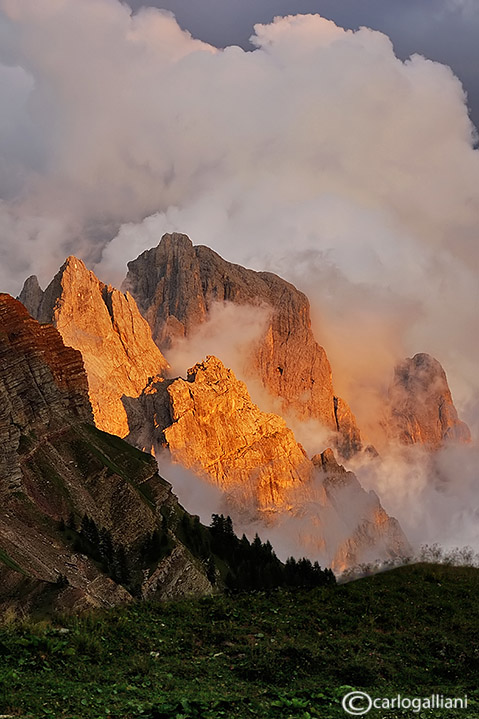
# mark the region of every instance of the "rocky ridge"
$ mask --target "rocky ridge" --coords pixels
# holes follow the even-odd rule
[[[88,378],[89,394],[96,425],[99,429],[125,437],[129,430],[122,397],[138,397],[150,378],[165,371],[168,365],[161,352],[152,340],[148,325],[139,312],[134,299],[127,293],[123,293],[99,281],[93,273],[87,269],[82,261],[74,257],[69,257],[43,293],[35,277],[28,278],[19,297],[33,317],[43,323],[51,323],[59,330],[65,344],[81,352]]]
[[[22,304],[3,293],[0,298],[0,447],[0,602],[24,590],[31,602],[46,594],[58,607],[81,609],[93,606],[107,606],[132,599],[132,595],[178,596],[212,591],[203,566],[177,538],[175,528],[184,512],[173,495],[169,484],[158,476],[156,461],[117,438],[94,428],[86,377],[80,352],[65,346],[58,331],[50,325],[41,325],[30,317]],[[155,531],[162,532],[169,549],[143,572],[140,559],[143,548]],[[108,566],[101,569],[97,552]]]
[[[141,254],[136,260],[128,263],[128,272],[124,285],[134,297],[140,310],[149,323],[156,343],[163,351],[167,351],[178,337],[188,336],[208,318],[212,305],[217,302],[229,302],[239,305],[271,308],[271,317],[265,331],[248,363],[250,378],[259,378],[271,396],[281,398],[283,414],[292,413],[300,419],[315,418],[336,435],[336,445],[342,457],[350,457],[361,448],[360,434],[353,415],[345,402],[336,396],[333,389],[331,368],[324,349],[315,341],[311,328],[309,305],[306,296],[289,283],[272,273],[254,271],[226,261],[208,247],[194,246],[187,235],[165,234],[158,246]]]

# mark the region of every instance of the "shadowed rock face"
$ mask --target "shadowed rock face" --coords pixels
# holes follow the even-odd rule
[[[375,495],[364,491],[354,475],[336,463],[333,452],[329,450],[310,461],[280,416],[263,413],[251,400],[245,384],[237,379],[217,358],[211,356],[188,371],[187,379],[165,380],[161,378],[152,382],[137,400],[132,400],[129,408],[130,426],[134,428],[128,440],[157,451],[167,447],[173,459],[222,489],[226,493],[227,511],[240,521],[258,517],[269,523],[280,522],[289,516],[300,517],[304,525],[302,546],[329,558],[333,567],[340,570],[367,559],[407,554],[408,544],[397,522],[386,514]]]
[[[394,378],[389,391],[389,411],[388,432],[391,438],[398,440],[401,444],[422,444],[434,450],[449,442],[468,443],[471,438],[469,428],[464,422],[460,421],[451,396],[445,372],[439,362],[428,354],[421,353],[405,360],[395,368]]]
[[[93,520],[101,537],[107,532],[115,552],[121,546],[126,555],[134,557],[150,534],[163,525],[163,516],[177,516],[181,511],[168,483],[158,477],[156,461],[120,440],[95,428],[88,396],[88,385],[80,351],[65,346],[58,331],[52,325],[41,325],[30,317],[22,303],[3,293],[0,300],[0,602],[21,592],[23,602],[34,601],[47,592],[52,603],[58,601],[57,607],[78,609],[95,606],[107,606],[132,599],[131,593],[100,569],[98,563],[76,550],[71,536],[60,529],[60,522],[72,524],[77,535],[85,514]],[[159,561],[157,580],[140,572],[138,593],[145,595],[174,596],[212,591],[204,569],[176,539],[173,521],[168,530],[171,542],[179,549],[164,565]],[[68,584],[61,589],[55,589],[60,574],[67,578]]]
[[[153,341],[148,325],[140,314],[133,298],[128,293],[124,294],[102,283],[76,257],[69,257],[45,291],[41,291],[35,277],[28,278],[19,298],[35,318],[42,322],[53,324],[59,331],[66,345],[73,347],[81,352],[88,378],[90,399],[97,428],[122,436],[128,434],[127,418],[121,400],[123,396],[137,397],[150,378],[165,370],[168,364]]]
[[[306,296],[289,283],[272,273],[255,271],[227,262],[209,248],[202,246],[193,246],[188,237],[180,234],[166,234],[157,247],[141,254],[135,261],[128,263],[129,270],[125,283],[150,325],[154,339],[162,350],[166,351],[178,337],[188,336],[198,325],[206,320],[212,303],[228,301],[239,305],[266,306],[272,309],[270,322],[250,362],[251,378],[259,378],[270,394],[281,399],[284,413],[292,412],[299,418],[315,418],[334,432],[339,431],[338,448],[343,456],[349,457],[361,448],[360,436],[354,417],[345,402],[334,396],[331,368],[324,349],[316,343],[311,329],[309,303]]]
[[[32,318],[38,319],[40,305],[42,301],[44,293],[39,284],[36,276],[33,275],[25,280],[20,296],[18,298],[27,309]]]
[[[40,434],[48,430],[58,430],[62,428],[65,415],[78,420],[93,420],[88,399],[88,386],[80,353],[64,345],[58,332],[51,326],[43,326],[34,321],[20,302],[5,294],[0,295],[0,490],[19,488],[22,476],[18,453],[22,436],[28,429]]]

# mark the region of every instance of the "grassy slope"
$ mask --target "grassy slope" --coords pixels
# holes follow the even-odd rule
[[[202,717],[208,718],[284,717],[347,717],[339,705],[346,685],[368,690],[375,696],[393,696],[399,691],[408,696],[427,696],[433,692],[454,697],[469,694],[469,710],[428,713],[370,712],[371,717],[479,717],[477,678],[479,667],[479,570],[416,564],[331,589],[207,598],[163,605],[139,604],[81,618],[67,618],[59,625],[12,622],[0,629],[0,712],[22,716],[95,719],[106,716],[119,718]],[[58,625],[70,630],[66,633],[58,632]]]

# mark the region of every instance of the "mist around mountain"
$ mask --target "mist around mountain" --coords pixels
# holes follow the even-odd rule
[[[257,530],[260,534],[286,526],[291,546],[281,553],[284,558],[294,552],[340,571],[361,562],[408,555],[411,549],[396,520],[388,516],[374,493],[366,493],[351,473],[338,483],[333,461],[319,471],[280,416],[312,419],[327,440],[348,457],[362,449],[354,418],[345,402],[333,394],[330,366],[324,350],[316,344],[311,331],[307,298],[276,275],[256,273],[232,265],[204,247],[203,273],[216,272],[217,279],[201,280],[206,292],[205,306],[198,305],[198,292],[188,285],[190,275],[197,278],[195,249],[187,236],[165,236],[159,246],[165,262],[147,260],[148,267],[157,269],[154,280],[145,272],[142,279],[170,298],[166,325],[179,327],[178,314],[188,326],[192,326],[189,314],[199,306],[200,315],[207,320],[207,307],[218,302],[220,282],[227,284],[231,305],[270,314],[263,336],[254,337],[249,352],[242,346],[241,355],[251,382],[263,384],[263,401],[278,402],[277,413],[264,413],[252,402],[245,385],[214,356],[189,371],[188,382],[164,379],[166,362],[162,354],[149,354],[152,341],[145,332],[131,295],[125,295],[142,333],[138,333],[134,322],[123,323],[118,333],[118,312],[105,312],[101,283],[77,260],[70,257],[40,298],[35,280],[30,277],[20,296],[38,318],[53,321],[65,340],[82,352],[89,381],[89,392],[97,426],[115,428],[119,403],[128,420],[121,425],[122,432],[133,445],[157,455],[166,450],[173,460],[222,489],[222,509],[233,516],[238,527],[252,538]],[[138,397],[138,387],[130,384],[131,366],[140,379],[157,370]],[[108,291],[120,307],[122,294],[108,287]],[[123,380],[118,372],[128,356],[127,375]],[[119,378],[106,387],[97,376]],[[166,300],[155,302],[164,313]],[[140,303],[147,318],[154,316]],[[172,347],[171,337],[160,343]],[[120,345],[123,353],[119,353],[112,338]],[[187,502],[192,513],[199,510]],[[146,367],[141,358],[148,357]]]
[[[318,15],[294,15],[255,25],[248,52],[239,47],[214,47],[188,34],[171,14],[147,7],[136,13],[122,0],[0,0],[0,221],[2,249],[0,289],[21,297],[0,294],[0,716],[97,719],[101,716],[155,719],[335,718],[344,714],[340,699],[356,689],[374,696],[468,694],[467,717],[479,716],[477,685],[479,393],[477,361],[479,154],[463,88],[451,69],[416,54],[402,60],[387,36],[364,27],[352,32]],[[473,19],[472,0],[444,0],[443,10]],[[447,719],[467,715],[447,708]]]
[[[424,353],[391,366],[392,382],[376,420],[379,452],[361,432],[347,403],[333,392],[334,375],[326,354],[313,335],[307,297],[276,275],[252,271],[226,261],[207,247],[195,247],[186,235],[165,235],[157,246],[130,263],[122,292],[104,284],[76,258],[70,257],[43,293],[35,278],[28,278],[20,297],[33,315],[55,325],[66,343],[81,351],[88,379],[89,395],[98,428],[116,430],[135,446],[154,455],[164,476],[174,475],[181,501],[192,514],[200,514],[207,525],[212,513],[231,515],[240,534],[270,538],[281,558],[304,555],[338,571],[360,564],[409,556],[424,543],[444,542],[448,547],[474,543],[474,476],[467,471],[476,450],[467,427],[458,417],[444,371],[438,361]],[[466,468],[459,481],[451,475],[459,463]]]
[[[307,298],[276,275],[261,277],[216,256],[207,247],[197,252],[187,237],[165,236],[136,277],[149,284],[150,305],[129,277],[131,295],[105,285],[78,259],[70,256],[44,292],[30,276],[18,300],[0,294],[0,709],[6,712],[62,717],[122,714],[147,718],[253,716],[271,719],[283,714],[335,719],[344,714],[341,701],[348,692],[363,691],[374,697],[397,694],[466,696],[471,718],[479,705],[476,685],[477,659],[471,637],[477,612],[477,554],[467,549],[445,556],[436,544],[417,553],[426,529],[441,542],[441,521],[459,545],[454,516],[463,501],[460,532],[474,527],[475,468],[468,464],[477,451],[467,425],[460,420],[441,363],[424,352],[396,363],[377,425],[384,442],[375,449],[358,427],[351,409],[334,392],[332,365],[312,333]],[[186,255],[197,283],[196,292],[181,293]],[[397,518],[388,511],[392,491],[401,501]],[[201,357],[183,373],[177,370],[194,353]],[[449,707],[437,715],[455,719],[462,715]],[[255,295],[259,280],[267,289]]]
[[[243,382],[258,410],[282,417],[309,459],[331,447],[339,464],[354,472],[366,494],[374,491],[388,517],[396,517],[414,545],[426,540],[477,542],[474,495],[477,448],[473,443],[450,442],[441,432],[466,439],[443,393],[427,418],[407,401],[391,418],[388,391],[396,365],[426,353],[444,366],[461,420],[466,420],[477,441],[477,226],[479,154],[463,88],[449,68],[417,55],[402,60],[387,36],[364,27],[352,32],[318,15],[294,15],[255,25],[249,52],[237,47],[218,48],[192,37],[171,15],[149,7],[135,13],[119,0],[45,2],[0,0],[0,86],[6,118],[1,131],[0,222],[5,251],[0,268],[2,289],[17,293],[26,274],[38,274],[25,289],[35,315],[57,267],[75,251],[99,277],[71,294],[87,309],[90,290],[98,300],[71,340],[89,362],[89,398],[99,427],[127,436],[129,429],[122,396],[138,401],[155,368],[146,366],[155,349],[145,335],[132,359],[124,350],[133,347],[130,322],[145,327],[128,298],[109,294],[107,282],[120,289],[127,260],[132,263],[129,281],[135,287],[135,269],[144,266],[136,297],[144,312],[158,315],[150,328],[169,364],[157,372],[161,379],[186,378],[186,371],[213,354]],[[191,231],[196,249],[184,239],[155,249],[163,233]],[[446,3],[462,18],[473,15],[471,3]],[[440,438],[433,452],[422,441],[402,445],[398,438]],[[64,292],[64,334],[71,325]],[[60,323],[46,300],[52,323]],[[188,272],[193,293],[184,285]]]
[[[282,565],[269,543],[263,544],[257,535],[251,544],[244,536],[241,542],[234,533],[231,518],[216,514],[209,529],[182,508],[168,483],[159,476],[155,460],[113,435],[97,429],[88,396],[88,382],[80,351],[65,346],[59,332],[49,324],[41,324],[31,318],[23,304],[4,293],[0,297],[0,371],[2,451],[0,455],[0,606],[17,605],[23,611],[44,609],[80,612],[92,608],[107,607],[142,599],[175,599],[192,595],[207,595],[226,587],[237,590],[272,589],[281,586],[319,586],[334,583],[334,574],[306,560]]]

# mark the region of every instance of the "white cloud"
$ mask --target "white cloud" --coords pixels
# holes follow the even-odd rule
[[[477,446],[461,446],[444,448],[433,456],[417,446],[413,447],[391,449],[381,458],[369,463],[360,458],[355,470],[363,486],[367,489],[374,489],[379,495],[386,511],[398,518],[415,551],[422,545],[437,543],[447,549],[470,546],[479,551],[479,530],[478,526],[479,508],[478,492],[479,486],[478,466],[479,454]]]
[[[260,269],[276,270],[312,296],[317,338],[328,349],[338,388],[367,427],[371,408],[379,412],[394,360],[417,351],[431,352],[443,363],[466,419],[477,427],[478,283],[479,152],[473,150],[473,129],[469,121],[462,86],[448,68],[415,55],[405,63],[396,58],[389,38],[366,28],[351,33],[316,15],[281,18],[256,28],[252,53],[232,46],[221,52],[181,31],[171,14],[149,8],[133,16],[118,0],[0,0],[0,98],[8,107],[7,120],[0,130],[0,154],[15,171],[0,174],[2,250],[2,289],[17,292],[25,276],[39,269],[43,282],[49,279],[68,253],[75,252],[90,263],[101,259],[96,269],[103,278],[118,284],[125,272],[125,262],[158,242],[163,231],[187,231],[195,243],[209,245],[228,259]]]

